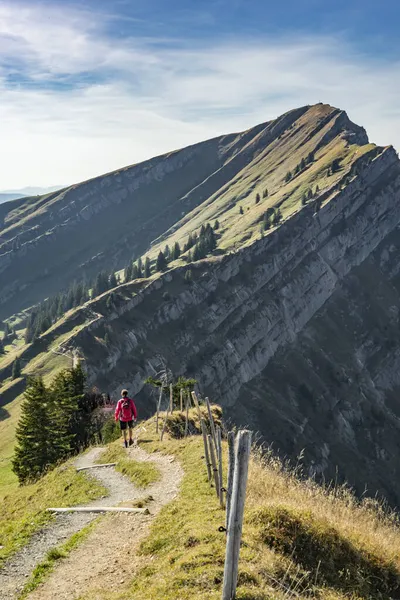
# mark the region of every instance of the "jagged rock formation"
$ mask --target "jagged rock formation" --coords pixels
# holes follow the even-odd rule
[[[400,502],[400,487],[395,476],[399,451],[400,383],[400,242],[398,234],[400,219],[400,163],[393,148],[379,148],[369,144],[364,130],[351,123],[345,113],[327,106],[301,109],[240,136],[220,138],[230,159],[207,180],[167,209],[169,227],[186,201],[191,209],[163,235],[163,244],[190,230],[200,213],[208,220],[218,217],[222,224],[220,244],[224,254],[191,264],[179,263],[164,275],[122,285],[112,292],[112,302],[107,302],[108,293],[89,303],[94,317],[67,341],[85,357],[90,383],[117,395],[123,385],[131,388],[143,413],[151,413],[155,403],[142,384],[145,377],[155,372],[164,361],[177,374],[191,374],[198,379],[202,391],[224,406],[226,416],[259,430],[265,439],[293,459],[305,448],[305,464],[311,473],[330,479],[338,472],[361,492],[367,483],[369,493],[384,492],[394,505]],[[252,192],[268,183],[269,195],[264,204],[249,204],[242,220],[238,218],[238,202],[248,198],[238,182],[255,181]],[[267,206],[281,207],[284,221],[261,236],[258,223]],[[284,173],[294,169],[305,152],[315,152],[315,163],[285,183]],[[317,184],[321,192],[303,207],[299,201],[304,190]],[[78,310],[73,317],[83,322],[85,308]],[[332,173],[327,172],[336,158],[341,166]],[[233,173],[234,186],[226,184],[229,168]],[[191,270],[191,283],[184,275]],[[110,343],[103,343],[107,332]]]

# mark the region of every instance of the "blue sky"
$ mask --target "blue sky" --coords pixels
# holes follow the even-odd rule
[[[394,0],[336,0],[332,2],[279,0],[200,0],[193,2],[178,0],[85,0],[78,2],[0,0],[0,132],[1,190],[76,182],[215,135],[243,129],[272,118],[296,106],[323,101],[345,109],[353,120],[365,126],[372,141],[400,148],[400,39],[397,31],[400,14],[399,3]]]

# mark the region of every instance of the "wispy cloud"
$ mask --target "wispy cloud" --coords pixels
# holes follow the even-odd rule
[[[399,63],[375,60],[359,54],[342,37],[277,38],[257,43],[247,39],[225,40],[210,45],[175,39],[151,39],[135,36],[117,37],[109,33],[109,16],[54,6],[50,8],[33,2],[28,5],[2,4],[0,8],[0,116],[2,140],[0,155],[2,170],[0,189],[76,181],[221,133],[242,129],[274,117],[295,106],[322,101],[345,108],[353,119],[366,127],[373,141],[383,144],[393,143],[400,148]]]

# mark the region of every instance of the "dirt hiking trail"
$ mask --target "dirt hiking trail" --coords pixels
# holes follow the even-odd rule
[[[137,461],[154,463],[161,472],[160,480],[144,489],[138,488],[112,467],[90,469],[86,474],[96,478],[109,490],[110,494],[85,505],[92,507],[113,506],[151,496],[153,500],[147,505],[151,514],[111,513],[101,517],[95,528],[89,535],[67,558],[61,559],[49,577],[34,591],[26,597],[30,600],[75,600],[90,591],[93,598],[102,598],[101,591],[121,589],[124,583],[128,584],[141,560],[135,553],[142,539],[146,537],[150,525],[161,508],[177,495],[184,471],[174,458],[157,453],[149,454],[136,446],[126,450],[129,457]],[[43,561],[48,551],[64,543],[73,535],[99,516],[95,513],[63,513],[57,515],[47,526],[33,536],[27,546],[11,557],[0,572],[0,600],[16,600],[36,565]],[[104,448],[94,448],[77,459],[75,463],[77,468],[93,465]]]

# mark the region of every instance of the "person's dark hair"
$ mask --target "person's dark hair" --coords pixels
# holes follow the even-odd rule
[[[128,390],[124,389],[121,391],[121,396],[127,396],[128,394]]]

